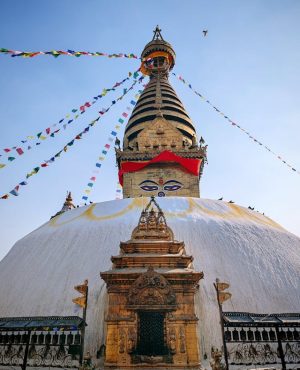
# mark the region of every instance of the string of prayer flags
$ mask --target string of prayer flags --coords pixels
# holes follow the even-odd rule
[[[4,54],[9,55],[12,57],[16,57],[31,58],[40,55],[50,55],[56,58],[61,55],[77,57],[86,56],[92,56],[97,57],[101,56],[111,58],[120,58],[139,59],[138,56],[132,53],[114,53],[112,54],[100,52],[75,51],[69,49],[65,51],[61,50],[41,51],[30,51],[32,52],[13,50],[4,48],[0,48],[0,54]]]
[[[10,162],[16,159],[16,157],[12,156],[10,152],[16,152],[19,156],[24,154],[24,151],[29,150],[41,144],[45,140],[49,137],[54,137],[63,130],[66,130],[69,125],[73,122],[81,115],[85,113],[87,109],[94,105],[97,101],[103,97],[110,91],[115,91],[117,87],[121,86],[133,76],[135,80],[139,77],[139,73],[136,71],[133,73],[129,71],[128,76],[121,81],[116,83],[110,88],[104,88],[101,94],[97,95],[90,101],[83,104],[79,108],[74,108],[70,111],[73,113],[72,118],[70,113],[51,126],[48,127],[34,135],[27,136],[26,139],[21,140],[21,145],[8,148],[4,148],[3,151],[9,156],[1,159],[1,162],[5,159]],[[6,163],[0,163],[0,170],[6,166]],[[34,139],[39,141],[29,144],[31,145],[25,144]],[[101,113],[101,114],[105,114],[105,108]],[[113,100],[112,105],[117,102]],[[58,128],[61,124],[63,128]],[[0,157],[2,157],[1,153]]]
[[[186,81],[183,77],[172,72],[173,75],[177,78],[184,84],[188,86],[191,90],[205,102],[209,105],[228,122],[234,127],[238,128],[241,131],[248,136],[249,140],[250,139],[258,145],[264,148],[279,160],[293,171],[300,175],[300,170],[298,170],[294,167],[291,165],[284,159],[279,155],[273,151],[267,146],[263,143],[257,139],[249,132],[241,126],[232,120],[219,109],[215,106],[204,96],[195,90],[193,88],[191,84]]]
[[[30,177],[37,174],[42,168],[48,167],[51,163],[55,162],[57,158],[60,158],[61,154],[68,151],[68,147],[73,146],[77,139],[81,139],[83,135],[89,132],[91,127],[92,127],[98,122],[101,117],[100,114],[97,118],[90,122],[90,124],[82,131],[78,134],[69,142],[62,149],[49,159],[45,161],[38,166],[34,168],[26,174],[26,181]],[[9,199],[10,195],[17,196],[20,194],[18,193],[20,185],[23,186],[29,184],[23,180],[13,189],[6,194],[0,196],[0,199],[5,199],[3,200]],[[128,93],[128,91],[132,90],[136,83],[142,81],[144,77],[142,76],[138,80],[134,80],[131,86],[126,93],[117,98],[115,102],[108,107],[105,111],[105,113],[109,111],[112,105],[113,105],[118,101],[122,100],[124,96]]]
[[[125,121],[123,118],[119,118],[114,128],[110,133],[107,140],[102,149],[99,157],[95,164],[96,169],[92,172],[98,174],[101,167],[109,151],[112,146],[113,141],[115,145],[120,148],[120,141],[117,137],[117,134],[121,128]],[[96,181],[96,176],[92,176],[89,181],[82,197],[82,200],[86,202],[89,199],[91,192],[93,186]],[[126,111],[128,112],[132,111],[135,105],[136,105],[136,101],[139,97],[143,90],[139,90],[135,97],[136,100],[130,100],[130,106],[126,107]],[[121,199],[121,193],[121,189],[117,189],[117,193],[120,197],[115,199]],[[125,118],[124,113],[128,115],[125,111],[120,115]],[[139,80],[140,83],[142,81],[143,77],[142,76]],[[127,92],[131,89],[130,87]]]

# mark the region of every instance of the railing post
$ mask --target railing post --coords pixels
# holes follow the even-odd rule
[[[286,366],[284,353],[283,351],[282,342],[280,336],[280,332],[278,326],[279,325],[275,325],[276,335],[277,335],[278,347],[279,355],[281,360],[282,366],[282,370],[286,370]]]
[[[25,351],[23,361],[23,363],[21,367],[22,370],[26,370],[28,356],[30,340],[31,335],[31,331],[28,331],[26,341]]]

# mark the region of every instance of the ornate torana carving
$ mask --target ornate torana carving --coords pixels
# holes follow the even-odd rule
[[[139,221],[138,225],[133,231],[131,239],[150,239],[169,240],[173,240],[174,238],[172,230],[167,226],[166,220],[163,212],[153,197],[152,197],[146,208],[142,212]],[[156,209],[155,211],[153,205]],[[150,211],[151,205],[152,207]]]
[[[151,305],[167,305],[167,306],[176,304],[176,297],[171,286],[165,277],[158,273],[154,271],[152,267],[149,267],[147,272],[139,276],[136,280],[132,285],[129,291],[128,298],[128,304],[135,306],[147,306],[151,307]]]

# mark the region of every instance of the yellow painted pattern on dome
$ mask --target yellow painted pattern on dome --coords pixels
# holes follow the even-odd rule
[[[84,218],[95,221],[99,221],[113,219],[121,216],[127,213],[131,210],[136,208],[140,208],[141,210],[144,205],[142,198],[135,198],[137,199],[133,199],[131,203],[126,207],[122,210],[116,212],[110,215],[100,216],[96,216],[94,213],[94,208],[95,208],[97,204],[93,204],[87,208],[84,212],[72,218],[65,221],[63,221],[59,223],[58,222],[61,217],[65,215],[65,212],[60,215],[55,217],[49,221],[49,225],[52,226],[61,226],[72,222],[77,219]]]
[[[226,209],[221,210],[212,210],[199,203],[194,198],[185,198],[187,201],[187,208],[179,211],[164,211],[166,217],[171,218],[186,217],[200,211],[204,214],[213,217],[225,220],[247,220],[264,225],[270,226],[284,230],[279,224],[267,217],[247,210],[235,204],[226,203]],[[115,219],[124,215],[133,210],[138,209],[139,211],[145,207],[145,198],[135,198],[124,208],[111,214],[99,216],[95,215],[95,208],[98,204],[93,204],[87,208],[84,212],[70,219],[60,222],[58,221],[66,214],[62,214],[49,221],[50,226],[58,227],[72,222],[77,219],[84,218],[93,221],[101,221]],[[224,207],[223,202],[221,207]]]
[[[92,206],[88,208],[86,212],[81,215],[91,220],[97,221],[113,219],[122,216],[131,210],[135,209],[136,208],[142,209],[143,207],[143,202],[142,198],[134,198],[133,200],[127,207],[120,211],[115,212],[114,214],[103,216],[97,216],[93,213],[94,207]]]
[[[228,203],[226,205],[229,209],[229,211],[225,213],[217,212],[219,211],[210,210],[197,203],[193,198],[191,200],[194,206],[200,209],[204,213],[216,217],[224,219],[239,219],[250,220],[254,222],[273,227],[283,229],[279,224],[267,217],[263,215],[255,214],[252,210],[251,212],[241,207],[234,204]]]

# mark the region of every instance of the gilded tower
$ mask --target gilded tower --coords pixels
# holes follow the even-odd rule
[[[141,69],[142,73],[149,76],[150,80],[139,99],[126,126],[123,144],[123,149],[116,150],[117,161],[120,181],[123,187],[123,197],[156,196],[181,196],[200,197],[199,183],[206,157],[206,147],[202,146],[203,142],[198,143],[194,126],[181,101],[170,84],[168,77],[175,63],[175,53],[171,45],[164,40],[158,27],[154,32],[153,40],[146,45],[141,55],[142,62]]]
[[[195,313],[195,306],[194,297],[204,273],[195,271],[193,267],[193,256],[186,253],[184,242],[175,240],[172,229],[168,226],[164,213],[153,196],[146,207],[142,212],[138,224],[132,232],[130,240],[120,243],[120,255],[110,257],[113,264],[111,269],[100,274],[107,286],[108,302],[106,319],[105,362],[104,369],[173,369],[179,370],[200,368],[199,339],[197,333],[197,325],[198,319]]]

